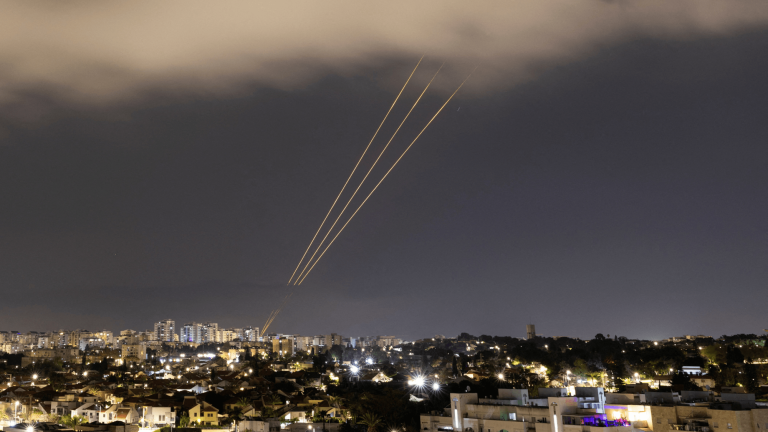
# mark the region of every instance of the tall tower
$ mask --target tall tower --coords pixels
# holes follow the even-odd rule
[[[525,337],[529,340],[536,338],[535,325],[531,324],[527,324],[526,327],[526,331],[527,337]]]

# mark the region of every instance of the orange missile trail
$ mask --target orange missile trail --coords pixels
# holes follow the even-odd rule
[[[314,262],[304,276],[299,280],[298,284],[299,286],[309,274],[343,230],[376,190],[378,187],[384,180],[423,133],[432,122],[440,113],[471,76],[472,72],[466,78],[446,101],[437,112],[429,121],[416,137],[403,152],[363,201],[358,207],[325,248],[318,258]]]
[[[267,321],[262,329],[262,334],[264,334],[274,320],[282,309],[284,308],[287,302],[292,295],[291,291],[285,298],[278,309],[273,311],[272,312],[269,316],[267,320]]]
[[[289,286],[296,273],[315,240],[339,199],[363,158],[395,105],[412,77],[422,61],[424,56],[422,56],[414,69],[411,73],[389,109],[383,119],[352,171],[333,203],[326,215],[321,224],[296,267],[287,284]]]
[[[419,102],[442,68],[444,64],[443,63],[414,103],[396,130],[382,150],[343,208],[329,229],[324,237],[318,245],[316,249],[296,279],[298,280],[293,284],[297,286],[297,282],[302,276],[332,231],[356,195],[376,165],[411,113]]]

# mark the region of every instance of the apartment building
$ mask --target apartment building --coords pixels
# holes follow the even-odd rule
[[[213,342],[217,342],[218,331],[219,331],[217,323],[196,323],[194,322],[185,324],[181,329],[181,336],[180,338],[182,342],[204,343]]]
[[[165,319],[154,324],[155,340],[163,342],[174,342],[174,338],[176,330],[175,321],[170,319]]]
[[[277,354],[281,357],[286,357],[294,355],[295,350],[294,343],[295,345],[294,337],[290,336],[283,336],[281,337],[277,337],[272,340],[272,351]]]
[[[121,348],[121,353],[123,361],[134,357],[138,359],[138,361],[142,361],[146,360],[147,356],[146,351],[146,345],[139,343],[135,344],[123,344]]]
[[[761,432],[768,428],[768,408],[755,406],[754,395],[734,394],[715,397],[712,392],[698,391],[677,393],[669,392],[650,392],[642,394],[606,394],[602,388],[577,388],[575,396],[566,396],[565,389],[538,389],[538,398],[529,398],[526,389],[499,389],[497,398],[479,398],[476,393],[454,393],[450,395],[451,405],[443,410],[421,415],[421,429],[432,431],[522,432],[630,432],[637,430],[660,432],[682,431],[703,432]]]

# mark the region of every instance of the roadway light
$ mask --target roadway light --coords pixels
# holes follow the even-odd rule
[[[357,374],[359,372],[359,368],[358,367],[353,365],[353,366],[350,367],[350,372],[354,374]]]
[[[432,389],[435,391],[439,391],[440,389],[440,384],[436,382],[434,384],[433,382]]]

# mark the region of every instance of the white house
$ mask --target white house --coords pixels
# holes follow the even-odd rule
[[[94,403],[87,403],[82,405],[76,409],[72,411],[72,415],[82,416],[86,418],[88,423],[99,421],[100,418],[101,406]]]
[[[127,406],[117,405],[113,405],[107,409],[100,412],[100,423],[110,423],[116,421],[120,421],[129,424],[137,424],[140,420],[140,416],[134,408]]]
[[[165,425],[174,424],[175,422],[175,414],[170,406],[162,406],[156,403],[152,405],[146,405],[142,407],[143,423],[151,427],[161,427]]]

